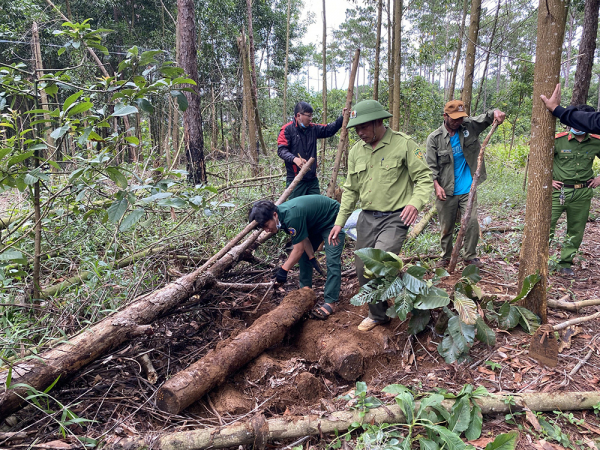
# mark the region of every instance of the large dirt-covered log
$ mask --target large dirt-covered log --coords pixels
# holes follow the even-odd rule
[[[262,316],[257,320],[245,331],[239,334],[227,344],[220,348],[212,351],[201,359],[166,382],[157,393],[157,406],[161,409],[175,415],[200,398],[215,387],[224,382],[227,376],[235,372],[273,345],[283,340],[286,332],[314,306],[316,298],[314,292],[308,288],[304,288],[287,295],[276,309]]]
[[[295,439],[304,436],[346,432],[353,423],[389,424],[404,423],[405,417],[399,404],[370,409],[363,418],[360,411],[339,411],[323,415],[275,417],[264,421],[263,426],[257,427],[252,421],[239,423],[219,428],[209,428],[164,434],[154,443],[153,448],[164,450],[197,450],[211,448],[225,448],[251,444],[257,441],[265,442],[269,441]],[[477,399],[476,403],[480,406],[483,414],[514,413],[525,408],[538,412],[559,410],[564,411],[591,409],[600,401],[600,392],[573,392],[533,393],[494,395]],[[112,450],[133,450],[147,448],[148,442],[141,438],[131,438],[110,444],[106,448]],[[454,400],[445,400],[442,405],[450,411],[454,404]]]
[[[61,381],[121,344],[145,332],[151,331],[148,325],[193,295],[210,286],[221,276],[232,267],[262,234],[271,236],[261,230],[254,231],[241,245],[233,246],[252,231],[253,227],[247,227],[205,265],[158,290],[139,297],[121,311],[106,318],[90,328],[82,331],[67,341],[41,354],[35,359],[13,364],[10,370],[0,372],[0,413],[0,419],[4,418],[21,407],[28,390],[27,386],[43,391],[60,377]],[[308,170],[315,158],[311,158],[284,192],[276,204],[283,203]],[[10,386],[5,386],[10,375]]]

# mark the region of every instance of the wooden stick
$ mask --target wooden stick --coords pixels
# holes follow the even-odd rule
[[[246,283],[234,283],[216,282],[213,288],[224,291],[227,290],[233,290],[245,292],[251,292],[257,289],[265,288],[270,289],[274,283],[256,283],[252,284]]]
[[[547,302],[547,306],[554,308],[577,312],[582,308],[590,306],[595,306],[600,305],[600,299],[593,299],[580,301],[576,302],[566,301],[567,296],[566,296],[558,300],[548,299]]]
[[[333,199],[336,186],[337,178],[340,166],[342,155],[347,147],[348,145],[348,133],[347,126],[349,119],[352,102],[353,92],[360,54],[360,49],[356,49],[352,65],[347,93],[346,102],[345,106],[347,109],[344,115],[335,161],[333,166],[331,179],[327,189],[327,196]]]
[[[598,312],[592,315],[576,318],[567,321],[559,324],[555,325],[552,327],[554,331],[558,331],[566,328],[572,325],[574,325],[586,322],[597,318],[600,317],[600,312]]]
[[[266,419],[265,435],[269,441],[293,439],[306,436],[345,432],[354,423],[388,424],[405,423],[405,418],[399,405],[395,404],[371,409],[361,418],[361,411],[335,411],[325,415],[289,416]],[[485,415],[520,412],[527,408],[534,411],[551,411],[555,410],[568,411],[590,409],[600,401],[600,391],[583,392],[519,393],[500,395],[493,395],[475,400]],[[241,445],[253,444],[255,437],[254,429],[249,422],[239,422],[225,427],[207,428],[163,434],[156,443],[156,448],[163,450],[197,450],[209,448],[236,448]],[[120,441],[107,448],[136,450],[149,447],[144,438],[132,437]],[[450,411],[456,400],[448,399],[441,404]],[[415,410],[421,404],[417,400]]]
[[[575,375],[580,368],[590,359],[593,353],[594,349],[590,349],[589,351],[584,358],[580,361],[578,363],[571,371],[569,374],[571,377]]]
[[[435,205],[430,208],[430,209],[416,225],[412,227],[412,228],[408,234],[407,239],[413,239],[417,237],[426,227],[434,216],[437,215],[437,210]]]
[[[483,163],[485,149],[491,137],[497,128],[499,124],[494,120],[492,127],[485,139],[481,147],[478,158],[477,167],[473,179],[469,195],[465,214],[463,215],[460,228],[455,245],[454,246],[448,268],[448,273],[453,273],[455,269],[459,253],[463,245],[464,237],[466,229],[471,217],[473,205],[476,193],[478,180],[480,176],[481,170]]]

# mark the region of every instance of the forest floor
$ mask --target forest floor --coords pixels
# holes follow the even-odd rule
[[[164,381],[200,358],[219,344],[246,329],[260,316],[276,307],[287,293],[298,288],[296,272],[284,286],[265,296],[264,290],[250,293],[209,291],[200,297],[195,297],[155,323],[153,336],[135,339],[86,367],[67,383],[51,392],[52,396],[76,415],[93,422],[67,425],[68,434],[59,428],[60,415],[41,412],[39,406],[31,405],[10,417],[2,427],[3,432],[25,432],[27,437],[20,440],[0,440],[0,448],[29,447],[71,449],[82,445],[70,435],[85,436],[111,444],[126,436],[158,436],[163,433],[202,427],[216,427],[246,420],[259,412],[267,416],[319,414],[347,408],[346,401],[339,398],[353,390],[356,385],[328,371],[321,365],[319,347],[327,337],[334,336],[341,344],[352,343],[359,346],[367,357],[364,373],[359,380],[366,383],[370,394],[384,398],[380,390],[390,384],[402,384],[420,392],[443,389],[456,393],[467,383],[485,387],[493,393],[596,391],[600,380],[600,324],[596,321],[581,323],[569,346],[560,352],[557,368],[548,369],[527,356],[531,336],[518,328],[509,332],[496,330],[497,340],[494,348],[478,343],[471,349],[469,361],[458,364],[447,364],[435,349],[441,338],[431,326],[413,338],[406,333],[407,324],[396,319],[367,333],[358,331],[357,326],[367,314],[367,306],[355,307],[349,301],[359,288],[353,269],[353,243],[348,240],[343,259],[344,276],[339,310],[326,321],[305,320],[295,326],[282,343],[271,348],[228,379],[226,383],[178,415],[165,414],[154,406],[155,393]],[[501,216],[485,206],[479,209],[480,224],[488,217],[497,217],[482,229],[481,258],[485,265],[479,285],[486,295],[515,294],[522,232],[517,229],[524,222],[524,211],[512,210]],[[571,280],[551,271],[548,297],[557,299],[569,293],[572,300],[600,298],[600,223],[593,220],[600,215],[600,201],[594,200],[581,251],[574,268],[577,275]],[[556,442],[544,444],[552,439],[542,431],[536,431],[523,414],[508,419],[503,414],[484,416],[482,439],[472,444],[481,449],[498,434],[517,429],[521,431],[518,449],[565,449]],[[592,410],[567,415],[551,413],[544,416],[568,437],[572,448],[595,448],[593,441],[600,439],[600,421]],[[269,282],[274,268],[287,257],[282,251],[278,258],[261,268],[244,262],[231,271],[223,281],[245,283]],[[553,324],[598,311],[600,307],[590,307],[578,314],[549,309],[549,323]],[[144,352],[149,355],[158,374],[158,384],[149,383],[137,360]],[[332,438],[314,436],[299,444],[306,449],[325,449]],[[173,276],[190,271],[183,260],[172,260],[167,263]],[[434,218],[423,238],[435,249],[438,229]],[[567,375],[591,348],[595,350],[587,363],[573,376]],[[450,290],[459,277],[457,272],[438,286]],[[415,256],[419,245],[407,243],[403,257]],[[516,225],[515,231],[487,232],[485,228]],[[315,277],[315,292],[322,297],[323,279]],[[268,448],[287,448],[288,442],[269,443]],[[422,265],[434,267],[436,260],[423,258]]]

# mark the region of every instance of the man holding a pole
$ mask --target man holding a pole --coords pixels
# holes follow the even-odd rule
[[[356,228],[357,232],[356,249],[370,247],[392,252],[399,253],[406,237],[408,227],[415,222],[418,212],[428,200],[433,187],[430,170],[422,158],[422,153],[415,141],[405,134],[393,131],[383,125],[383,120],[392,116],[376,100],[367,100],[357,103],[351,113],[347,128],[354,127],[362,142],[357,142],[348,153],[348,176],[343,188],[340,210],[329,236],[329,242],[333,245],[339,241],[342,228],[353,211],[356,203],[359,199],[363,210],[359,216]],[[369,316],[362,321],[358,328],[362,331],[369,331],[378,325],[387,323],[390,319],[386,313],[388,306],[386,301],[375,304],[369,304]],[[361,286],[369,282],[364,276],[364,266],[360,258],[355,259],[358,280]]]
[[[441,266],[448,267],[453,247],[453,234],[458,210],[461,215],[465,214],[473,177],[477,167],[477,160],[481,147],[478,136],[496,120],[500,125],[504,120],[506,114],[498,110],[491,110],[484,114],[474,117],[469,117],[465,110],[464,102],[458,100],[452,100],[445,105],[443,115],[444,121],[442,125],[428,136],[426,147],[426,160],[433,174],[433,180],[436,197],[436,206],[440,220],[442,257]],[[465,235],[464,260],[465,264],[473,264],[482,268],[482,263],[476,256],[476,248],[479,237],[479,226],[477,218],[477,206],[474,200],[473,209]],[[483,182],[487,177],[485,165],[482,165],[479,183]]]

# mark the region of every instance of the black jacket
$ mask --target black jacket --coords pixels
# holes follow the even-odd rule
[[[305,181],[316,178],[317,139],[332,137],[341,128],[343,120],[343,116],[339,116],[337,120],[326,125],[311,123],[309,127],[303,129],[297,125],[295,118],[290,122],[286,124],[282,127],[278,137],[278,156],[285,161],[286,171],[286,177],[288,181],[293,180],[299,171],[299,167],[293,163],[294,158],[300,156],[306,160],[312,157],[315,157],[315,162],[302,180]]]
[[[587,112],[575,110],[573,106],[566,108],[558,105],[553,112],[553,115],[559,118],[561,122],[575,129],[586,132],[600,134],[600,112]]]

